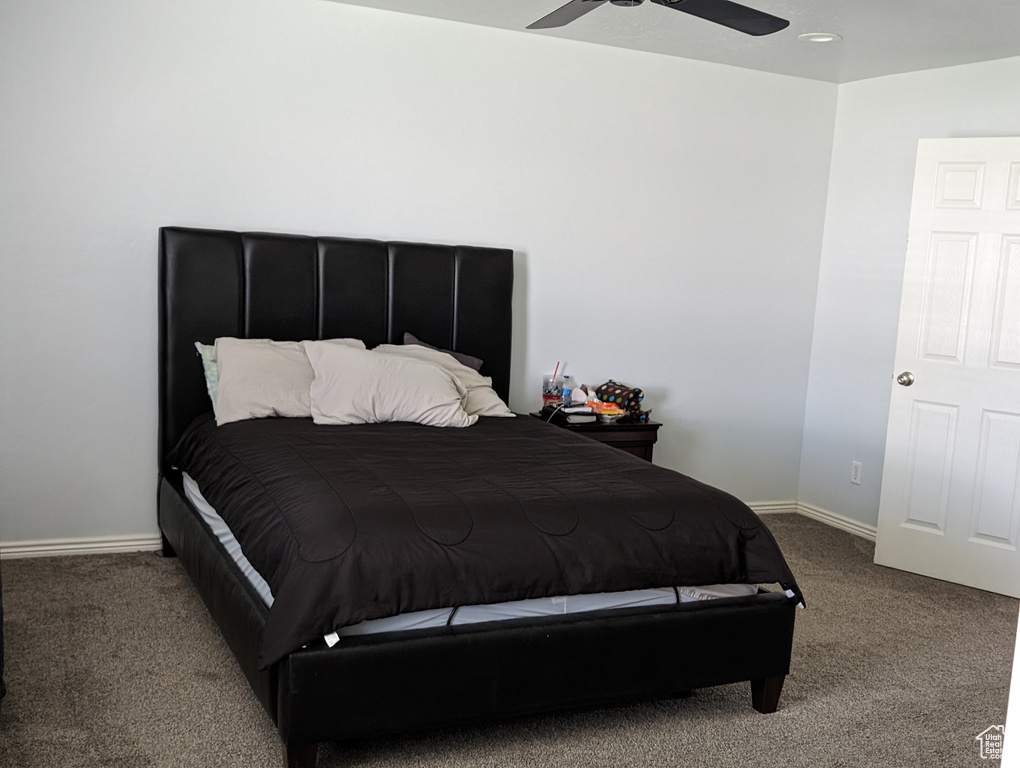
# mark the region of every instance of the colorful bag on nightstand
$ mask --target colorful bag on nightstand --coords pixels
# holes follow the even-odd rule
[[[642,412],[641,403],[643,399],[643,392],[640,388],[627,387],[613,380],[610,380],[596,388],[596,397],[603,402],[614,403],[621,408],[627,411],[630,416],[636,416]]]

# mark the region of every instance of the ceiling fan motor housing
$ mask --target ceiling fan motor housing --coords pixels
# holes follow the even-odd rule
[[[620,6],[636,6],[641,4],[645,0],[609,0],[612,4]]]

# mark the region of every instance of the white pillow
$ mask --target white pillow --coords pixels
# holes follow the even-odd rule
[[[310,397],[309,393],[314,373],[300,342],[223,337],[216,339],[214,354],[218,375],[218,383],[214,408],[217,425],[248,419],[280,416],[285,417],[306,418],[311,416]],[[338,339],[320,343],[348,348],[357,347],[364,349],[363,342],[353,339]]]
[[[478,417],[467,413],[461,405],[465,392],[455,379],[440,367],[419,360],[378,354],[367,350],[349,348],[307,340],[302,344],[315,373],[310,391],[312,419],[315,423],[344,425],[396,421],[414,422],[431,426],[465,427],[475,423]]]
[[[451,355],[443,351],[416,345],[379,345],[372,350],[381,354],[419,360],[439,366],[453,377],[465,391],[464,408],[470,415],[487,416],[510,417],[515,416],[492,388],[492,380],[458,361]]]

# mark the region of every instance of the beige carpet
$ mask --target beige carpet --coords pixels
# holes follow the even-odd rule
[[[792,670],[776,715],[758,715],[749,706],[749,686],[743,684],[698,691],[691,698],[530,718],[505,723],[320,747],[321,768],[340,766],[473,768],[477,766],[632,766],[636,767],[921,766],[927,768],[996,765],[980,757],[977,733],[1004,722],[1018,601],[872,565],[872,544],[797,515],[775,515],[764,518],[779,540],[810,604],[798,617]],[[7,697],[0,708],[0,767],[107,766],[177,768],[192,766],[282,766],[276,731],[248,688],[178,561],[140,553],[3,561]]]

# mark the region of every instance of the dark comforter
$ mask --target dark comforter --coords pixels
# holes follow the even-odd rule
[[[736,498],[692,479],[530,418],[483,418],[469,429],[437,428],[405,423],[322,427],[304,419],[262,419],[216,426],[210,413],[193,422],[168,461],[191,475],[235,534],[247,558],[268,582],[274,596],[263,637],[260,662],[264,668],[297,648],[342,626],[411,611],[557,595],[716,583],[778,583],[797,592],[793,577],[771,534],[752,511]]]

